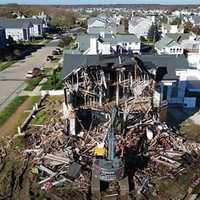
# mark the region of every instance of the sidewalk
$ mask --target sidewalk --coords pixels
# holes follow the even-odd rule
[[[21,96],[41,96],[41,91],[40,93],[42,86],[42,84],[46,82],[47,80],[47,78],[43,78],[37,87],[32,91],[23,91],[18,95]]]

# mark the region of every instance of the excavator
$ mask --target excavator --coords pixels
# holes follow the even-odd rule
[[[106,189],[108,189],[110,184],[114,182],[117,183],[122,183],[120,188],[120,192],[128,193],[128,182],[126,178],[123,182],[124,176],[124,164],[123,160],[117,157],[115,148],[116,146],[116,134],[115,134],[117,129],[120,124],[120,118],[119,114],[118,109],[115,105],[112,110],[111,119],[111,125],[106,135],[105,140],[104,142],[96,146],[96,147],[93,152],[93,154],[95,158],[93,163],[92,178],[92,191],[93,199],[102,199],[102,192]],[[123,195],[115,192],[115,194],[110,194],[110,196],[116,196]],[[124,187],[126,191],[125,191],[121,188]]]

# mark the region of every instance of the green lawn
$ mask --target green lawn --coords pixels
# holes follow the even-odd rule
[[[46,39],[40,38],[42,39],[34,39],[30,41],[23,41],[23,44],[28,45],[44,45],[50,42],[52,40],[50,39]]]
[[[197,142],[200,142],[200,125],[196,124],[195,124],[192,122],[186,122],[188,123],[184,123],[181,127],[180,130],[181,134],[182,134],[187,138],[190,140]]]
[[[34,90],[37,85],[38,87],[38,85],[42,79],[41,75],[40,77],[32,78],[34,79],[27,80],[28,85],[27,86],[24,90],[27,91],[33,91]]]
[[[14,61],[10,61],[0,62],[0,71],[2,71],[7,68],[9,67],[17,61],[12,60]]]
[[[53,74],[49,76],[47,81],[43,84],[41,89],[44,90],[55,90],[62,89],[63,87],[63,80],[61,74],[61,72],[54,70]]]
[[[33,124],[40,125],[44,124],[47,120],[48,119],[46,115],[43,111],[40,111],[36,116],[31,122]]]
[[[15,112],[20,105],[28,98],[27,96],[21,97],[18,96],[16,97],[0,112],[0,128],[12,114],[15,113]]]
[[[51,39],[34,39],[36,40],[32,40],[31,43],[32,44],[43,44],[43,45],[48,43],[50,40]]]

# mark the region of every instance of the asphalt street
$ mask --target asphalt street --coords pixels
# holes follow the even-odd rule
[[[26,73],[36,67],[40,68],[45,65],[47,61],[46,60],[47,55],[50,55],[52,51],[56,47],[57,47],[59,40],[53,40],[45,46],[28,56],[24,59],[17,62],[10,67],[0,72],[0,109],[1,109],[10,102],[11,99],[22,91],[25,86],[25,77]]]

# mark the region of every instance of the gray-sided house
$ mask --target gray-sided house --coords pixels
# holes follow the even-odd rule
[[[141,58],[144,64],[151,72],[155,72],[158,67],[166,67],[167,73],[162,81],[160,95],[161,93],[161,100],[163,104],[167,104],[170,106],[177,106],[193,108],[199,106],[199,101],[200,101],[199,97],[200,87],[200,73],[198,69],[191,68],[187,60],[184,55],[179,56],[169,55],[142,55]]]
[[[141,44],[139,39],[133,34],[110,34],[102,32],[103,33],[97,34],[82,34],[78,36],[76,41],[77,45],[79,51],[84,52],[82,53],[92,55],[99,54],[113,54],[118,53],[122,54],[127,52],[136,53],[140,53]]]
[[[44,27],[45,21],[43,19],[37,18],[27,18],[23,19],[20,19],[23,21],[28,23],[28,22],[32,24],[34,26],[30,28],[30,31],[31,37],[43,37],[43,35],[45,31]]]

